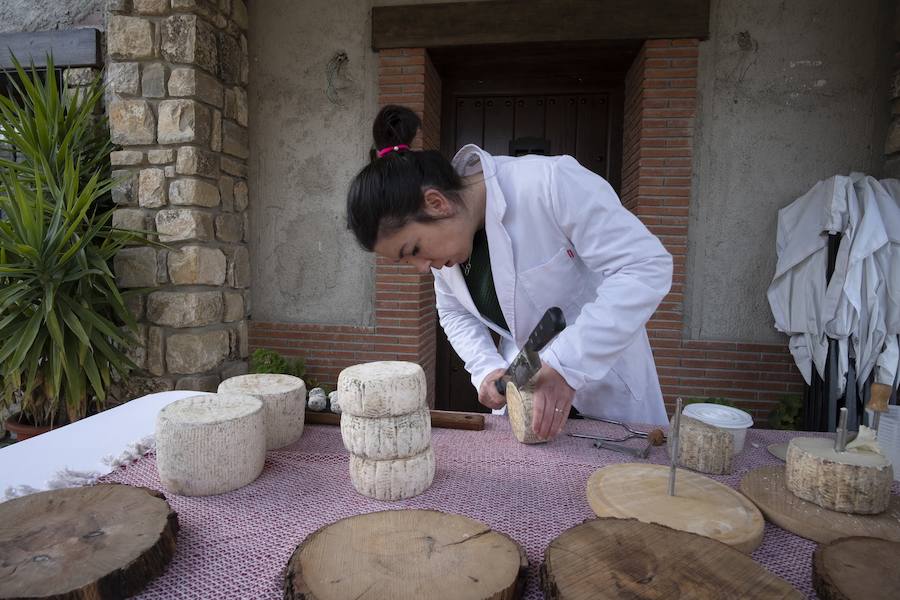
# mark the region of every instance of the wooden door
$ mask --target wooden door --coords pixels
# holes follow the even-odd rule
[[[620,87],[586,93],[556,93],[552,90],[530,90],[526,93],[491,94],[458,92],[445,94],[445,111],[442,138],[445,153],[452,156],[456,149],[470,143],[480,146],[493,155],[517,155],[531,153],[574,156],[581,164],[606,179],[618,191],[621,174],[622,93]],[[473,387],[463,362],[454,352],[441,328],[437,326],[436,355],[436,408],[449,410],[488,411],[477,402],[477,392]]]

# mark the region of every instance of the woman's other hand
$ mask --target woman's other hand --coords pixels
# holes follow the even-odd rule
[[[556,436],[561,432],[568,418],[575,392],[558,372],[545,363],[536,376],[534,383],[532,428],[536,435],[545,440]]]
[[[487,375],[482,382],[479,390],[478,397],[479,402],[483,405],[494,410],[502,408],[506,403],[505,397],[498,392],[496,386],[495,381],[504,375],[505,369],[496,369]]]

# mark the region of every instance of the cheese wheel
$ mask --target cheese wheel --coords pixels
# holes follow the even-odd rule
[[[415,412],[395,417],[375,418],[357,417],[347,414],[341,416],[341,432],[345,448],[353,454],[369,459],[380,460],[404,458],[423,452],[430,446],[431,436],[431,423],[430,412],[427,408]]]
[[[716,427],[682,414],[679,429],[679,465],[699,472],[719,475],[731,473],[734,454],[734,437],[729,431]],[[666,446],[671,457],[671,439],[668,439]],[[675,424],[673,416],[671,425]]]
[[[389,460],[373,460],[351,454],[349,468],[350,478],[354,487],[360,494],[380,500],[400,500],[415,496],[425,491],[432,483],[435,470],[435,461],[432,448],[430,446],[423,452],[406,458]]]
[[[519,389],[510,381],[507,385],[506,396],[510,426],[517,440],[522,443],[529,444],[544,443],[548,441],[537,436],[532,429],[533,409],[533,390],[527,387]]]
[[[871,452],[834,452],[834,440],[827,438],[807,438],[799,437],[791,440],[787,450],[785,475],[787,488],[796,496],[830,510],[854,514],[877,514],[886,510],[890,501],[890,490],[893,478],[893,471],[890,461],[881,455]]]
[[[224,493],[241,487],[254,481],[262,471],[266,452],[266,431],[262,401],[250,395],[223,393],[194,396],[175,401],[162,409],[156,418],[156,464],[161,482],[169,492],[187,496],[203,496]]]
[[[266,446],[268,450],[286,446],[298,440],[303,433],[305,418],[305,404],[306,390],[304,381],[297,377],[280,374],[250,374],[234,377],[223,381],[218,388],[218,393],[238,393],[251,395],[262,401],[266,431]]]
[[[346,368],[339,374],[337,387],[342,413],[360,417],[378,418],[404,415],[426,407],[426,379],[423,369],[418,364],[398,361],[383,361],[360,364]]]

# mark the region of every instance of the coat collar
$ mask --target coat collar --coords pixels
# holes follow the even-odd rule
[[[506,200],[498,180],[496,163],[491,155],[475,145],[469,144],[460,149],[452,160],[452,165],[461,176],[469,176],[480,172],[484,174],[486,192],[485,221],[485,228],[488,240],[492,272],[499,304],[513,337],[516,338],[515,305],[515,284],[516,280],[511,239],[502,223],[507,207]],[[463,302],[474,314],[478,314],[471,299],[460,270],[456,266],[451,277],[455,289],[465,291],[458,295],[464,298]]]

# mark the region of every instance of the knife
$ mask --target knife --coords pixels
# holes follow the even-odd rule
[[[523,348],[512,361],[503,376],[495,381],[497,390],[501,395],[505,395],[507,383],[511,381],[519,388],[523,387],[534,377],[541,367],[541,360],[538,353],[560,332],[565,328],[566,322],[562,310],[558,307],[551,307],[544,314],[531,333]]]

